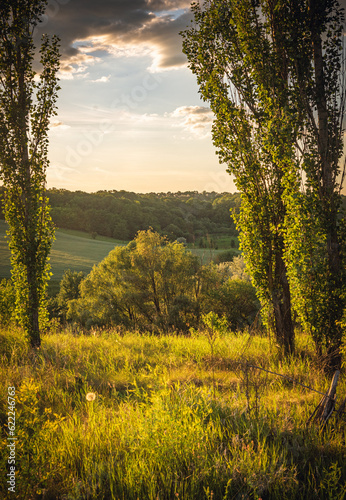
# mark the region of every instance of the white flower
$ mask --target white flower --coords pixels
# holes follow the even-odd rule
[[[86,394],[86,397],[87,401],[94,401],[96,398],[96,394],[94,393],[90,392]]]

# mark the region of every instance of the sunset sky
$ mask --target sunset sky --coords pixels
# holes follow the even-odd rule
[[[187,67],[186,57],[182,53],[182,40],[179,32],[190,24],[189,0],[49,0],[48,8],[42,24],[37,28],[37,44],[42,33],[57,34],[61,39],[61,64],[58,115],[51,120],[49,156],[51,164],[47,173],[48,187],[53,187],[89,191],[120,189],[138,192],[158,192],[194,190],[203,191],[233,192],[235,187],[224,166],[219,164],[210,136],[212,116],[207,104],[200,99],[195,77]]]

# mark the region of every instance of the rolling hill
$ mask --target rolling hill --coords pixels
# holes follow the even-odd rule
[[[54,282],[59,282],[61,279],[65,270],[70,269],[77,271],[82,271],[87,274],[95,264],[99,263],[116,246],[128,243],[108,238],[97,237],[99,239],[91,239],[90,235],[77,231],[62,230],[58,229],[56,232],[56,238],[53,244],[50,259],[53,274],[52,279],[52,286],[54,286]],[[0,278],[8,278],[11,276],[10,271],[10,254],[6,234],[7,225],[4,220],[0,220]]]

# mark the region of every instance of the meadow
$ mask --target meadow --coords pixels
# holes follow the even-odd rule
[[[94,330],[88,335],[75,336],[68,330],[50,332],[43,336],[41,352],[34,355],[28,351],[27,343],[20,330],[13,328],[0,331],[0,376],[2,396],[0,402],[1,442],[1,471],[6,470],[8,409],[6,388],[15,386],[16,414],[16,493],[7,494],[6,476],[3,472],[0,479],[1,498],[82,500],[89,499],[139,500],[312,499],[343,500],[346,490],[345,415],[330,420],[323,433],[316,421],[308,426],[307,422],[331,380],[324,374],[309,337],[298,333],[296,355],[286,359],[280,357],[270,339],[257,333],[241,332],[210,336],[210,332],[192,331],[189,336],[139,334],[134,332]],[[346,396],[346,382],[342,371],[337,391],[339,401]],[[255,366],[283,375],[286,379],[260,370]]]
[[[87,273],[92,269],[93,265],[99,263],[115,246],[127,244],[128,243],[100,236],[96,239],[92,239],[90,235],[82,232],[65,229],[58,229],[56,232],[56,238],[53,244],[50,258],[51,270],[53,274],[52,281],[55,282],[60,281],[66,268]],[[0,220],[0,278],[8,278],[11,276],[10,269],[10,252],[8,248],[8,240],[6,236],[7,225],[4,220]]]
[[[49,285],[49,294],[53,295],[57,293],[59,288],[59,284],[65,271],[68,269],[79,272],[82,271],[87,275],[91,270],[94,265],[102,261],[115,246],[127,245],[129,241],[124,241],[98,235],[96,239],[93,239],[90,234],[82,231],[63,229],[57,229],[50,256],[50,260],[52,276]],[[4,220],[0,220],[0,278],[11,278],[10,252],[8,246],[8,240],[6,236],[7,225]],[[223,236],[217,240],[219,245],[219,249],[210,249],[196,248],[191,243],[188,247],[203,263],[207,263],[230,246],[231,237]],[[237,240],[234,236],[232,239]]]

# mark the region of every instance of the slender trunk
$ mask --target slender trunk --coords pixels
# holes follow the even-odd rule
[[[274,326],[276,335],[276,339],[279,345],[283,350],[286,356],[294,352],[294,328],[291,311],[291,298],[290,289],[287,277],[287,273],[285,264],[283,260],[282,251],[276,257],[276,267],[275,272],[278,285],[278,289],[274,289],[272,292],[272,298],[274,314]]]
[[[156,312],[160,317],[161,313],[160,303],[157,291],[155,279],[154,274],[151,277],[152,286],[153,296],[153,301],[155,306]]]
[[[27,99],[27,91],[24,78],[24,73],[22,70],[19,75],[19,86],[20,120],[21,150],[21,169],[24,174],[24,180],[22,190],[23,205],[25,210],[24,219],[25,248],[23,251],[25,256],[24,261],[28,291],[26,316],[27,332],[30,338],[30,343],[33,348],[39,348],[41,344],[39,324],[39,314],[40,296],[39,287],[37,281],[37,275],[36,252],[37,248],[36,239],[36,230],[33,218],[35,217],[37,208],[34,201],[34,196],[32,192],[32,171],[30,163],[28,147],[28,127],[27,122],[29,114]],[[21,53],[19,49],[17,51],[17,61],[18,67],[22,67]]]
[[[313,26],[313,48],[316,102],[318,121],[318,150],[321,168],[321,179],[320,196],[323,215],[324,227],[327,239],[328,277],[329,298],[328,317],[325,324],[327,343],[328,368],[332,370],[340,369],[341,360],[340,350],[342,333],[339,325],[343,312],[343,302],[340,298],[343,271],[340,253],[340,246],[337,227],[338,197],[334,180],[334,166],[338,160],[338,150],[329,132],[328,123],[328,111],[325,86],[323,59],[322,39],[316,28]]]
[[[31,347],[35,348],[39,348],[41,344],[40,332],[39,323],[39,299],[37,287],[34,279],[31,279],[30,273],[28,269],[28,281],[29,295],[28,299],[29,307],[29,322],[30,320],[29,329]]]

